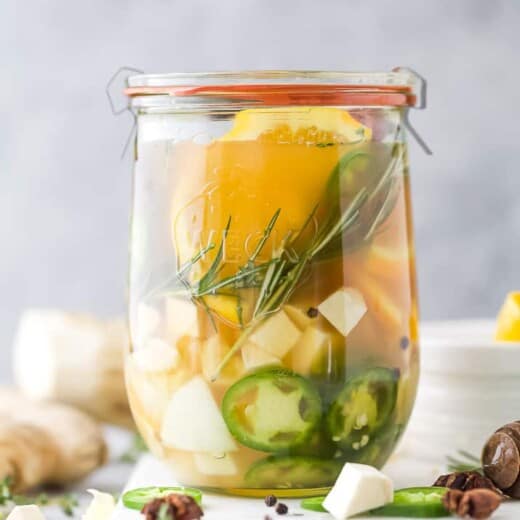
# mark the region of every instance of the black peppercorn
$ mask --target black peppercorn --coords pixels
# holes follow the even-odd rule
[[[407,336],[403,336],[400,341],[400,345],[401,349],[405,350],[408,348],[410,341],[408,337]]]
[[[267,495],[264,500],[266,505],[269,507],[270,507],[274,506],[277,502],[277,500],[276,496],[272,495]]]
[[[314,307],[310,307],[307,311],[307,316],[310,318],[316,318],[318,315],[318,309]]]
[[[286,504],[282,503],[278,503],[278,504],[276,507],[276,513],[280,515],[284,515],[288,513],[288,507]]]

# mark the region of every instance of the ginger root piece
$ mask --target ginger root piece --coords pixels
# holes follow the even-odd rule
[[[70,313],[58,310],[44,309],[29,309],[23,314],[20,320],[14,346],[14,375],[16,384],[26,396],[33,399],[57,401],[72,405],[103,421],[135,429],[127,399],[124,380],[124,351],[129,340],[126,325],[123,319],[101,320],[86,314]]]
[[[65,484],[83,477],[104,463],[107,457],[107,450],[102,431],[98,423],[87,415],[66,405],[29,400],[13,390],[0,387],[0,479],[10,476],[13,481],[13,489],[18,492],[43,484]]]

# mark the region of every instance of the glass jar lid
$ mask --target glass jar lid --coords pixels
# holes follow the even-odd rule
[[[397,68],[390,72],[334,72],[312,71],[265,71],[147,74],[129,76],[124,93],[131,98],[133,106],[159,106],[165,104],[182,106],[195,105],[200,109],[202,104],[209,108],[229,104],[241,104],[267,106],[310,105],[376,106],[419,107],[422,103],[423,80],[409,69]]]

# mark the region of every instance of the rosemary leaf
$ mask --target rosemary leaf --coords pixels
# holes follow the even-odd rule
[[[192,258],[184,264],[181,267],[175,275],[179,278],[185,276],[189,272],[193,265],[199,261],[203,256],[215,247],[215,244],[211,243],[207,247],[203,248]]]
[[[227,236],[231,223],[231,215],[228,219],[227,224],[223,232],[223,236],[218,250],[216,255],[211,265],[205,275],[198,281],[198,286],[203,289],[213,281],[219,270],[224,254],[225,244]]]
[[[272,231],[281,211],[281,208],[279,208],[270,220],[266,228],[265,228],[261,239],[257,245],[253,253],[249,259],[249,263],[253,263],[256,259],[262,250]]]
[[[210,294],[213,294],[218,290],[231,285],[235,288],[241,288],[241,286],[237,283],[254,275],[259,274],[268,269],[266,264],[242,269],[238,274],[227,277],[202,290],[193,291],[193,296],[198,297]],[[246,285],[249,287],[253,285],[252,283]]]
[[[255,308],[253,312],[253,316],[257,316],[262,306],[263,302],[268,294],[268,290],[272,279],[276,270],[276,262],[271,262],[267,270],[257,299]]]

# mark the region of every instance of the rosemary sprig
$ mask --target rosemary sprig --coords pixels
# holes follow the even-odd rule
[[[253,332],[268,316],[286,303],[293,293],[305,269],[313,259],[329,242],[342,234],[359,216],[360,208],[366,197],[366,190],[362,189],[342,214],[339,219],[331,228],[327,225],[319,231],[316,238],[312,241],[307,250],[303,252],[297,262],[284,271],[288,263],[285,257],[285,249],[283,249],[279,256],[273,259],[270,267],[266,273],[257,301],[252,320],[222,360],[218,366],[212,380],[216,380],[221,371],[235,354],[242,347]]]
[[[221,269],[225,247],[225,243],[231,224],[231,217],[229,217],[218,251],[210,267],[200,280],[190,284],[186,276],[192,268],[207,252],[215,247],[213,243],[203,249],[187,262],[183,266],[174,276],[177,286],[181,284],[180,290],[187,289],[190,297],[200,302],[203,296],[216,293],[220,290],[225,288],[240,289],[248,287],[259,287],[263,282],[263,275],[268,269],[271,262],[256,264],[255,262],[271,234],[280,212],[278,209],[265,228],[261,238],[245,265],[239,268],[236,274],[218,280],[217,276]]]
[[[320,202],[313,208],[300,230],[293,236],[287,235],[268,261],[258,262],[259,257],[272,233],[281,212],[278,208],[267,224],[257,245],[247,261],[232,275],[218,279],[223,266],[226,239],[232,224],[230,215],[216,254],[208,269],[198,281],[190,281],[188,277],[194,265],[216,246],[212,244],[200,251],[177,271],[175,278],[182,292],[187,292],[190,298],[203,306],[212,319],[212,313],[204,301],[204,295],[219,294],[224,290],[237,291],[244,288],[258,288],[258,294],[251,318],[236,341],[216,369],[213,380],[217,378],[222,370],[260,324],[271,314],[276,311],[288,301],[301,280],[302,276],[312,261],[324,258],[343,247],[343,241],[348,240],[350,249],[359,247],[371,239],[378,227],[385,219],[394,202],[392,192],[394,173],[402,154],[402,148],[397,146],[398,153],[393,153],[388,165],[375,181],[360,188],[346,205],[342,199],[342,188],[344,181],[348,182],[354,160],[363,158],[368,160],[370,156],[368,152],[356,149],[345,154],[332,171]],[[313,233],[308,233],[311,223],[317,223]],[[323,213],[318,224],[318,210]],[[366,218],[368,212],[370,218],[367,228]],[[241,305],[239,296],[237,305]],[[309,238],[303,239],[308,234]]]

